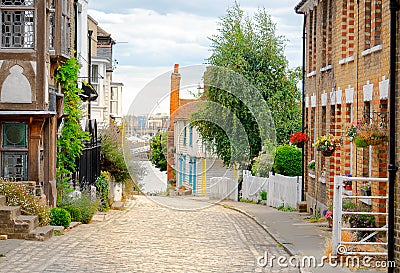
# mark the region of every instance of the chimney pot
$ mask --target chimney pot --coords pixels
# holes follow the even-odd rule
[[[174,67],[174,73],[178,73],[179,65],[180,64],[175,64]]]

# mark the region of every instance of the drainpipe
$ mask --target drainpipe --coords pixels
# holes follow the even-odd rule
[[[75,15],[74,24],[75,31],[74,36],[74,54],[75,58],[77,58],[78,42],[78,0],[74,0],[74,17]]]
[[[92,36],[93,32],[92,30],[88,30],[88,82],[89,86],[91,86],[92,62]],[[88,102],[88,110],[87,117],[90,124],[91,121],[91,92],[89,93]]]
[[[396,105],[395,101],[396,97],[396,60],[397,42],[396,44],[397,34],[396,29],[397,13],[399,6],[396,0],[390,0],[390,86],[389,109],[389,158],[388,171],[389,175],[388,188],[388,261],[390,262],[394,261],[394,254],[395,242],[394,238],[395,224],[395,185],[396,173],[398,168],[396,165],[396,124],[395,120],[396,116]],[[393,267],[388,267],[388,273],[393,273],[395,268]]]
[[[303,23],[302,50],[302,130],[303,134],[306,129],[305,124],[305,54],[306,32],[306,14],[296,9],[297,10],[295,10],[297,14],[303,14]],[[305,157],[304,150],[305,152],[305,148],[303,145],[302,152],[302,182],[301,197],[301,201],[305,201],[306,200],[305,195]]]

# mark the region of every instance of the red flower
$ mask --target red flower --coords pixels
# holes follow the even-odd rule
[[[298,143],[300,143],[305,142],[309,140],[309,138],[305,133],[299,132],[297,132],[293,134],[290,137],[290,143],[296,145]]]

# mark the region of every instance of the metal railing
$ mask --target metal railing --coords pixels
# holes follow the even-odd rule
[[[367,241],[380,232],[386,232],[386,237],[388,232],[387,221],[388,212],[364,212],[358,211],[354,212],[347,211],[343,211],[343,200],[347,199],[370,200],[387,200],[389,196],[385,195],[366,196],[350,195],[344,195],[343,186],[344,182],[348,181],[376,182],[381,182],[388,183],[388,178],[355,177],[349,177],[335,176],[334,181],[333,215],[332,249],[332,255],[342,254],[351,255],[360,255],[383,256],[387,256],[387,251],[382,252],[354,251],[352,252],[350,247],[343,253],[340,246],[347,245],[364,245],[387,246],[387,242],[375,242]],[[377,228],[347,227],[343,227],[343,215],[363,215],[386,216],[386,225]],[[370,235],[356,242],[352,242],[342,241],[342,230],[350,231],[365,232],[372,232]]]

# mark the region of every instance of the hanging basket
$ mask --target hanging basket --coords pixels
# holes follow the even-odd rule
[[[299,148],[303,148],[304,146],[304,142],[298,142],[297,144],[296,142],[296,147]]]
[[[375,146],[383,144],[387,141],[387,138],[385,137],[377,137],[373,138],[370,138],[365,141],[367,144],[368,145]]]
[[[334,151],[336,150],[334,149],[332,150],[322,150],[321,152],[323,156],[329,156],[333,155]]]

